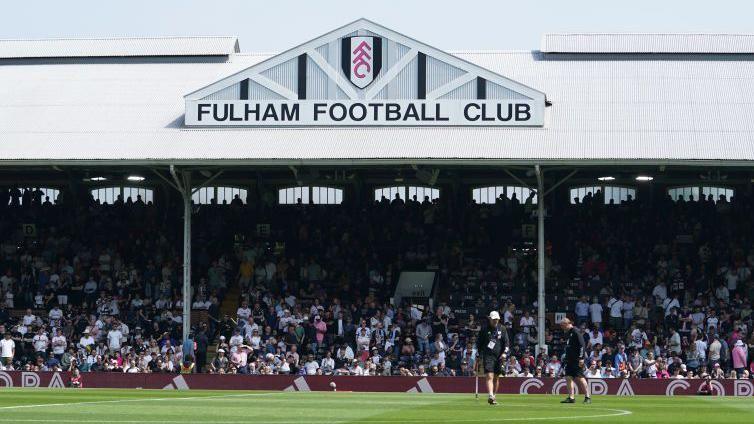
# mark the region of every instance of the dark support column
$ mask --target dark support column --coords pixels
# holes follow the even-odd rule
[[[298,99],[302,100],[306,100],[307,83],[306,85],[307,77],[307,54],[304,53],[298,56],[298,68],[297,72],[298,80],[297,87],[298,95]]]
[[[426,54],[419,52],[417,56],[417,65],[418,70],[417,87],[417,99],[426,99]]]
[[[476,80],[476,85],[477,99],[483,100],[486,99],[486,79],[485,79],[481,77],[477,77]]]
[[[240,82],[240,100],[248,100],[249,98],[249,79],[245,79]]]

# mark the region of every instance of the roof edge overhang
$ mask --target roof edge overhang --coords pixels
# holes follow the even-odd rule
[[[381,159],[377,158],[361,159],[206,159],[146,159],[16,159],[0,160],[0,168],[26,166],[116,166],[120,167],[135,166],[209,166],[213,167],[224,166],[242,167],[247,166],[288,166],[292,165],[309,166],[387,166],[421,164],[425,165],[490,166],[528,165],[588,167],[607,166],[634,166],[638,167],[655,166],[671,166],[754,167],[754,160],[688,159],[592,159],[588,160],[568,159],[502,159],[480,158],[391,158]]]

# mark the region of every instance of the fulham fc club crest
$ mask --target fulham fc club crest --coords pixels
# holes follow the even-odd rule
[[[377,76],[380,71],[382,63],[382,40],[380,37],[368,36],[354,36],[342,38],[342,44],[341,48],[342,54],[341,62],[344,73],[355,86],[362,89],[369,85]]]

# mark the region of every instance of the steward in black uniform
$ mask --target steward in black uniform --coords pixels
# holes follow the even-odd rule
[[[509,348],[509,339],[506,327],[500,323],[500,314],[496,311],[490,312],[488,321],[481,329],[477,338],[477,351],[479,355],[479,362],[483,368],[486,376],[486,381],[489,397],[487,402],[491,405],[497,405],[496,398],[496,393],[498,389],[499,380],[499,376],[502,372],[502,363]]]
[[[583,335],[573,324],[568,318],[564,318],[560,324],[561,328],[564,332],[567,338],[564,361],[564,369],[568,390],[568,397],[560,403],[575,403],[575,389],[574,380],[579,386],[582,392],[585,396],[584,403],[589,404],[591,403],[589,388],[584,374],[582,361],[584,357],[584,349],[585,345]]]
[[[583,378],[584,376],[583,368],[579,362],[584,359],[584,348],[585,346],[583,336],[579,330],[574,326],[568,330],[565,352],[564,369],[566,376],[574,378]]]
[[[502,372],[502,356],[509,349],[510,343],[507,328],[498,321],[497,325],[493,325],[489,322],[482,326],[477,339],[477,349],[479,353],[482,367],[485,373],[494,373],[499,376]]]

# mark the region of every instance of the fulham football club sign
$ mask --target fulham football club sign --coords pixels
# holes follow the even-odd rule
[[[213,127],[232,126],[254,127],[277,126],[281,127],[304,126],[322,127],[353,126],[544,126],[545,94],[532,88],[367,20],[360,19],[294,48],[235,73],[186,95],[185,125]]]
[[[379,37],[365,36],[343,37],[341,43],[341,51],[342,55],[341,64],[344,73],[355,86],[362,89],[372,83],[379,73],[381,68],[382,60],[382,39]]]

